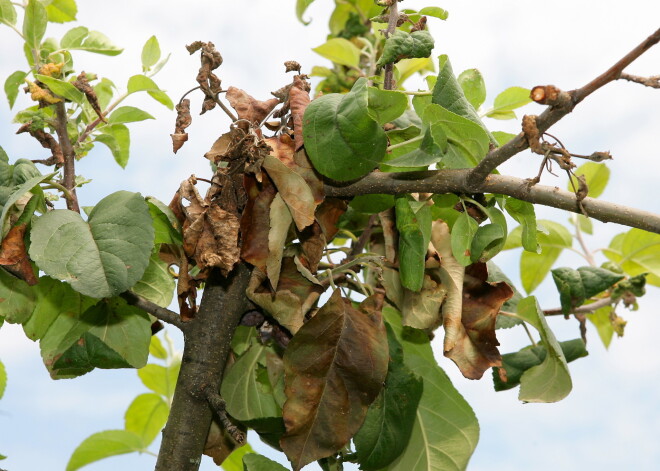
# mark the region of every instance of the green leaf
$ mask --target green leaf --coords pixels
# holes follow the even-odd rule
[[[127,90],[129,94],[141,91],[145,91],[155,100],[172,110],[174,106],[172,101],[165,92],[160,89],[152,79],[143,75],[135,75],[129,78],[127,86]]]
[[[39,184],[52,178],[57,172],[55,172],[45,175],[36,175],[21,183],[19,187],[12,192],[5,203],[0,216],[0,231],[4,227],[6,219],[8,216],[10,211],[14,205],[16,203],[25,195],[30,192],[41,191]],[[14,182],[17,178],[17,165],[14,165]]]
[[[433,88],[432,102],[439,105],[448,110],[479,125],[486,133],[491,142],[495,143],[495,141],[475,110],[466,97],[461,86],[454,75],[449,58],[445,55],[440,55],[440,72]]]
[[[535,297],[531,296],[521,300],[518,304],[518,315],[522,317],[538,330],[544,345],[548,352],[542,363],[525,371],[520,378],[520,385],[519,400],[526,402],[558,402],[569,394],[572,388],[572,382],[565,357],[562,350],[553,333],[550,329],[544,315],[537,302]]]
[[[485,116],[496,119],[515,119],[516,116],[513,110],[531,102],[530,94],[530,90],[520,87],[510,87],[499,94],[494,101],[493,108],[486,112]]]
[[[176,362],[168,367],[154,364],[148,364],[138,370],[138,375],[144,385],[152,391],[169,399],[173,397],[180,367],[180,363]]]
[[[352,42],[344,38],[333,38],[318,47],[312,49],[313,51],[335,63],[351,67],[358,67],[359,65],[361,52]]]
[[[153,253],[150,258],[148,265],[141,279],[133,286],[132,291],[139,295],[156,304],[163,307],[167,307],[171,303],[175,286],[175,280],[169,272],[168,264],[159,257],[158,253]]]
[[[478,69],[467,69],[458,76],[457,80],[460,85],[467,100],[472,105],[474,109],[478,109],[482,105],[486,98],[486,89],[484,80],[482,75]]]
[[[151,337],[149,349],[149,354],[159,359],[167,359],[168,355],[167,352],[163,346],[161,341],[159,337],[154,335]]]
[[[90,307],[95,304],[97,300],[83,296],[71,288],[69,284],[51,278],[47,276],[39,278],[39,283],[32,288],[36,295],[36,300],[34,309],[29,319],[22,325],[26,336],[32,340],[37,340],[43,338],[50,327],[60,315],[78,317]]]
[[[42,3],[37,0],[30,0],[25,8],[25,13],[22,32],[27,46],[35,50],[39,50],[39,47],[46,30],[48,20],[46,10]]]
[[[122,124],[115,124],[102,127],[102,133],[95,136],[95,140],[104,144],[109,148],[116,162],[123,168],[125,168],[128,162],[130,145],[130,132],[126,126]]]
[[[12,0],[0,0],[0,22],[4,23],[8,25],[14,26],[16,23],[17,16],[15,8],[11,1]]]
[[[48,19],[48,21],[56,23],[63,23],[77,20],[76,19],[77,7],[75,0],[53,0],[46,8]]]
[[[421,228],[422,224],[427,225],[430,233],[430,213],[428,219],[420,220],[411,206],[407,196],[396,198],[395,211],[396,209],[396,223],[399,234],[399,272],[402,285],[412,291],[420,291],[423,285],[424,275],[424,266],[426,253],[428,245],[428,239],[424,236],[425,228]]]
[[[528,202],[509,197],[505,201],[505,209],[510,216],[514,219],[522,226],[521,243],[525,250],[536,253],[538,249],[537,234],[537,227],[534,206]]]
[[[545,359],[547,355],[547,350],[544,346],[540,345],[539,346],[527,347],[517,352],[502,355],[502,367],[506,371],[505,382],[500,375],[497,368],[493,368],[493,379],[495,391],[501,391],[511,389],[519,385],[522,374],[529,369],[542,363]],[[558,343],[568,363],[588,355],[584,341],[581,338]]]
[[[86,27],[80,26],[70,29],[63,37],[61,43],[61,48],[69,50],[80,50],[104,55],[113,56],[120,54],[123,50],[112,43],[110,39],[98,31],[89,31]]]
[[[65,33],[61,40],[60,44],[63,49],[73,49],[77,48],[81,46],[85,38],[89,35],[89,29],[83,26],[79,26],[71,29]]]
[[[6,389],[7,381],[7,375],[6,370],[4,365],[1,360],[0,363],[0,399],[2,398]]]
[[[390,326],[388,325],[388,341],[390,352],[390,361],[384,388],[369,409],[363,425],[353,439],[361,469],[368,471],[384,468],[397,458],[407,446],[415,420],[418,406],[423,390],[423,380],[412,373],[404,363],[402,347],[396,338]]]
[[[612,306],[606,306],[601,308],[590,314],[587,314],[587,318],[597,329],[599,336],[606,349],[608,349],[614,334],[614,330],[611,319]]]
[[[375,87],[368,87],[368,107],[369,115],[377,122],[382,125],[390,122],[401,116],[408,106],[408,98],[404,93],[392,90],[382,90]]]
[[[446,152],[447,144],[447,137],[441,124],[434,123],[426,127],[419,146],[415,140],[414,142],[391,151],[390,156],[400,155],[392,159],[386,158],[387,166],[381,166],[386,169],[389,167],[399,171],[403,169],[409,170],[422,169],[443,159],[443,150],[436,143],[436,139],[443,145]],[[401,155],[403,149],[410,151]],[[395,131],[391,131],[387,136],[392,136]]]
[[[158,40],[157,40],[156,36],[151,36],[146,42],[143,47],[141,57],[142,67],[144,72],[149,71],[151,67],[155,65],[159,60],[161,56],[161,52]]]
[[[552,275],[560,295],[561,304],[563,313],[566,315],[575,308],[583,304],[585,300],[602,292],[611,287],[616,283],[623,279],[624,275],[617,274],[605,269],[597,267],[581,267],[576,270],[569,268],[558,268],[552,270]]]
[[[244,471],[287,471],[287,468],[272,460],[261,455],[255,453],[245,454],[243,458]]]
[[[4,90],[8,100],[10,109],[13,108],[16,99],[18,95],[18,91],[20,86],[24,83],[25,77],[28,75],[24,72],[20,71],[16,71],[8,76],[4,84]],[[1,2],[0,7],[1,9]]]
[[[34,309],[36,296],[34,289],[25,282],[17,278],[10,274],[2,268],[0,268],[0,311],[4,319],[10,323],[22,323],[28,320]]]
[[[96,205],[86,223],[77,212],[66,210],[53,210],[35,220],[31,234],[30,256],[44,272],[53,277],[69,282],[76,291],[94,298],[114,296],[130,288],[141,279],[148,264],[153,244],[154,232],[147,204],[139,194],[122,191],[107,196]]]
[[[136,434],[142,438],[142,447],[147,448],[161,431],[166,423],[169,413],[169,406],[158,394],[146,393],[137,396],[132,402],[125,413],[125,429]]]
[[[596,198],[602,194],[608,182],[610,175],[610,170],[604,163],[586,162],[574,171],[575,176],[585,175],[588,188],[588,196]],[[575,191],[570,182],[568,182],[568,191]]]
[[[167,244],[182,245],[182,237],[180,224],[173,212],[169,207],[154,197],[145,197],[149,207],[149,211],[152,218],[155,234],[154,245],[159,244]]]
[[[282,411],[277,404],[270,388],[266,388],[259,378],[260,371],[266,371],[260,363],[265,362],[266,347],[255,342],[244,354],[240,356],[227,372],[222,382],[220,394],[226,402],[227,411],[231,416],[240,421],[248,421],[266,418],[281,417]]]
[[[369,214],[376,214],[386,210],[394,206],[395,202],[395,198],[393,195],[383,194],[370,194],[366,195],[360,195],[355,197],[351,200],[350,205],[356,211]]]
[[[421,15],[431,16],[438,18],[442,20],[446,20],[450,14],[445,10],[439,7],[425,7],[421,9],[417,12]]]
[[[648,283],[660,287],[660,235],[634,228],[625,233],[617,235],[611,242],[609,248],[603,250],[604,254],[612,261],[620,265],[623,270],[630,276],[639,275],[643,273],[648,273],[647,279]]]
[[[142,121],[148,119],[155,119],[152,115],[140,109],[134,107],[128,106],[123,106],[116,109],[112,112],[108,118],[108,124],[112,125],[117,124],[125,123]]]
[[[402,328],[400,314],[394,309],[388,306],[383,309],[383,314],[404,349],[404,363],[414,374],[423,379],[424,387],[409,442],[404,451],[387,469],[391,471],[457,471],[465,469],[478,441],[479,431],[478,421],[469,405],[454,387],[445,373],[437,364],[427,335],[423,331]]]
[[[244,471],[243,458],[245,455],[256,452],[252,448],[248,442],[246,444],[235,449],[222,463],[221,467],[223,471]]]
[[[310,21],[306,21],[303,19],[303,15],[307,9],[310,4],[314,2],[314,0],[296,0],[296,15],[299,21],[304,24],[307,25],[311,20]]]
[[[79,104],[83,103],[85,99],[85,95],[72,84],[68,82],[44,75],[36,74],[35,77],[42,82],[55,94]]]
[[[80,444],[73,453],[66,467],[66,471],[74,471],[86,465],[99,460],[113,456],[143,450],[142,438],[134,432],[125,430],[109,430],[91,435]]]
[[[471,258],[472,258],[471,247],[474,239],[479,228],[479,224],[466,212],[462,212],[453,225],[451,233],[451,242],[452,252],[457,261],[463,266],[467,266],[472,263]]]
[[[355,82],[352,91],[344,95],[336,94],[324,95],[312,101],[305,111],[303,133],[306,150],[316,170],[327,177],[341,181],[351,180],[365,175],[375,168],[384,159],[387,142],[386,136],[380,125],[369,116],[367,82],[363,77]]]
[[[494,256],[496,252],[493,249],[503,241],[506,234],[506,229],[497,224],[487,224],[483,226],[479,226],[473,238],[470,250],[471,255],[470,256],[473,263],[478,261],[485,262]]]
[[[495,139],[497,143],[498,147],[500,147],[506,144],[511,140],[517,136],[516,134],[509,133],[501,131],[495,131],[491,133]]]
[[[401,30],[397,30],[386,40],[383,52],[376,65],[381,66],[397,62],[402,59],[407,58],[424,58],[429,57],[434,47],[434,40],[428,31],[422,30],[409,33]]]

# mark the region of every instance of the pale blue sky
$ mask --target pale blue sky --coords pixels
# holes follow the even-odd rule
[[[481,424],[481,439],[468,470],[583,470],[655,469],[660,459],[660,448],[656,446],[660,420],[657,393],[660,388],[660,349],[657,345],[659,290],[651,288],[636,313],[620,312],[629,322],[624,339],[614,339],[609,351],[605,351],[593,328],[589,330],[589,356],[571,364],[574,390],[564,402],[546,405],[520,404],[516,392],[494,393],[489,377],[477,382],[464,380],[451,362],[439,356],[439,362],[475,410]],[[286,82],[282,62],[297,59],[305,70],[325,62],[308,49],[323,42],[330,0],[317,0],[306,15],[314,20],[308,28],[299,24],[293,15],[294,1],[127,1],[104,2],[79,0],[80,24],[102,31],[126,49],[122,55],[108,59],[82,53],[75,58],[81,69],[109,76],[121,87],[129,76],[140,71],[141,46],[152,33],[158,36],[164,53],[173,52],[169,65],[154,79],[175,98],[194,85],[198,56],[190,57],[182,46],[195,40],[212,40],[226,59],[219,72],[225,86],[235,85],[262,99]],[[450,11],[449,21],[429,20],[437,43],[434,54],[449,53],[455,72],[474,67],[481,69],[488,87],[487,105],[503,88],[551,83],[566,89],[580,86],[602,72],[659,26],[660,6],[657,2],[569,1],[405,1],[401,7],[440,6]],[[0,400],[0,452],[9,456],[0,466],[12,471],[63,470],[72,450],[87,436],[98,431],[123,427],[123,413],[134,396],[145,391],[134,370],[96,371],[75,380],[51,382],[42,364],[37,345],[25,339],[18,327],[5,325],[0,331],[0,358],[6,364],[9,380],[5,397]],[[611,184],[601,198],[660,213],[657,195],[660,155],[655,137],[660,126],[660,91],[617,82],[598,92],[550,131],[578,154],[609,149],[613,155]],[[153,100],[143,99],[125,103],[143,107],[159,119],[133,125],[131,160],[126,171],[120,170],[103,147],[80,162],[78,172],[95,181],[80,191],[83,204],[93,204],[110,191],[125,189],[153,195],[168,203],[179,182],[191,174],[208,175],[208,166],[202,156],[228,123],[219,112],[194,117],[188,144],[174,157],[169,139],[175,116]],[[0,143],[12,158],[44,158],[45,152],[25,136],[14,136],[16,126],[7,126],[11,116],[3,97],[0,106]],[[0,78],[4,78],[23,64],[18,39],[8,28],[0,26]],[[153,457],[127,455],[88,466],[89,471],[153,468]],[[526,152],[509,161],[502,171],[521,177],[534,176],[540,160]],[[660,49],[654,49],[629,69],[632,74],[651,75],[660,73]],[[592,249],[605,246],[613,234],[625,230],[619,226],[596,224],[597,236],[587,239]],[[576,322],[556,318],[550,323],[561,341],[578,336]],[[522,332],[501,332],[501,352],[515,351],[525,344]],[[536,292],[544,308],[558,306],[558,298],[549,279]],[[500,256],[495,261],[515,274],[518,253]],[[518,121],[488,123],[493,130],[518,131]],[[540,216],[566,222],[566,215],[555,210],[539,210]],[[565,177],[544,176],[543,183],[565,187]],[[582,263],[574,257],[562,256],[561,264],[576,267]],[[530,104],[523,112],[538,113],[542,108]],[[218,469],[208,460],[203,462],[202,470]]]

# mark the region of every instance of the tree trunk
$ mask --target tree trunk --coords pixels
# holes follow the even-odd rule
[[[169,418],[163,433],[161,445],[155,471],[195,471],[199,469],[202,454],[211,422],[213,413],[202,390],[209,385],[218,390],[228,355],[233,334],[246,307],[246,299],[245,292],[250,278],[251,270],[245,263],[241,263],[225,278],[216,270],[210,275],[205,287],[199,311],[194,319],[187,324],[184,330],[184,353]]]

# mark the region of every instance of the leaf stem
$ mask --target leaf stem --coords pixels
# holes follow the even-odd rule
[[[386,152],[389,152],[395,149],[403,147],[412,143],[414,143],[422,140],[424,136],[420,135],[405,141],[389,146],[386,148]],[[388,162],[384,162],[385,164]]]
[[[133,305],[152,315],[157,318],[178,328],[184,332],[186,325],[178,314],[168,309],[162,307],[150,301],[134,292],[129,290],[119,295],[128,302],[128,304]]]
[[[418,91],[398,90],[401,92],[407,95],[416,96],[432,96],[433,92],[429,90],[425,91]]]

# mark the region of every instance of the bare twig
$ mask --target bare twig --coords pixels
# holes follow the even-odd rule
[[[617,79],[621,76],[623,69],[654,45],[660,41],[660,28],[605,72],[581,88],[570,92],[571,102],[562,106],[549,106],[541,115],[537,117],[536,124],[541,134],[573,110],[576,105],[593,92],[610,82]],[[468,179],[470,185],[475,185],[482,181],[496,168],[510,158],[528,147],[524,134],[521,133],[503,146],[489,152],[486,156],[472,171]]]
[[[611,297],[607,297],[598,300],[590,304],[587,304],[577,307],[570,311],[570,313],[575,314],[585,314],[592,313],[599,309],[610,305],[614,302]],[[557,315],[563,315],[562,308],[554,308],[550,309],[542,310],[546,316]]]
[[[162,321],[172,325],[182,330],[185,330],[186,325],[177,313],[166,308],[164,308],[152,302],[132,291],[127,291],[119,295],[131,305],[133,305],[152,315]]]
[[[629,81],[641,84],[648,87],[655,88],[660,88],[660,75],[658,75],[647,77],[643,77],[625,73],[621,73],[618,79],[623,79]]]
[[[203,389],[206,399],[224,428],[239,445],[245,444],[246,438],[246,434],[230,421],[226,412],[226,403],[222,398],[219,393],[215,390],[213,386],[207,384]]]
[[[67,209],[80,213],[80,210],[76,193],[75,174],[75,153],[67,131],[68,118],[64,102],[60,102],[55,105],[56,115],[55,129],[59,140],[59,144],[64,157],[63,174],[63,186],[69,190],[71,197],[66,199]]]
[[[449,193],[496,193],[510,196],[529,202],[577,213],[582,213],[576,194],[554,187],[541,185],[529,186],[524,179],[501,175],[489,175],[482,183],[468,184],[468,178],[472,169],[448,170],[394,173],[374,172],[356,182],[345,184],[326,182],[325,189],[326,196],[344,198],[371,193],[402,194],[418,192],[442,194]],[[649,212],[587,197],[582,200],[582,205],[590,217],[605,222],[615,222],[626,226],[638,228],[660,234],[660,216]]]
[[[398,6],[397,0],[394,0],[389,7],[389,16],[388,25],[385,36],[388,38],[394,33],[399,19]],[[393,77],[394,67],[394,63],[390,63],[385,65],[384,80],[383,88],[386,90],[390,90],[394,89],[394,81]]]

